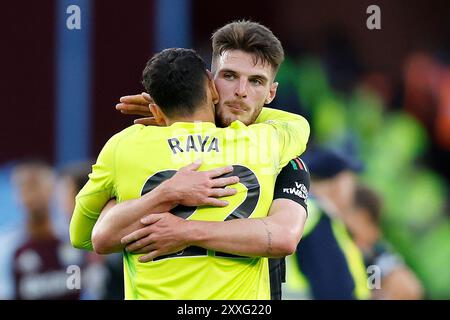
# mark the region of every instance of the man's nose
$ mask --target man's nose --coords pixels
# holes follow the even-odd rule
[[[247,79],[241,78],[239,81],[238,85],[235,91],[235,96],[239,97],[240,98],[246,98],[247,96],[247,86],[248,82]]]

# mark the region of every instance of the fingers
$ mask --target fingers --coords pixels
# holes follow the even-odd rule
[[[132,250],[128,250],[130,249],[128,248],[132,246],[131,245],[126,248],[127,251],[130,252],[138,254],[146,254],[151,252],[154,250],[156,250],[156,247],[154,243],[150,243],[149,245],[144,246],[140,246],[140,248]],[[131,249],[133,248],[129,248]]]
[[[208,197],[210,198],[206,198],[203,202],[203,205],[205,205],[217,207],[224,207],[228,205],[228,201],[222,200],[217,199],[212,197]]]
[[[212,187],[216,188],[220,188],[225,187],[229,185],[235,184],[239,182],[239,177],[235,176],[231,176],[233,177],[220,178],[212,179]]]
[[[154,117],[147,117],[145,118],[141,118],[134,120],[134,123],[137,124],[141,124],[147,126],[158,126],[158,124],[155,119]]]
[[[129,251],[135,254],[146,254],[150,253],[155,250],[157,249],[155,244],[151,243],[153,244],[148,245],[137,250]]]
[[[151,261],[160,255],[159,251],[155,250],[143,256],[139,257],[139,262],[143,262],[142,263]]]
[[[144,92],[142,93],[141,94],[145,100],[149,103],[154,103],[154,101],[148,93]]]
[[[186,166],[181,168],[180,170],[184,170],[197,171],[201,165],[202,162],[201,159],[197,159],[192,163]]]
[[[128,235],[124,236],[121,240],[121,244],[126,245],[127,245],[140,239],[147,236],[148,234],[148,230],[146,231],[143,230],[146,228],[142,228],[142,229],[137,230]]]
[[[210,178],[214,178],[233,171],[233,167],[231,166],[225,166],[227,167],[222,167],[214,169],[205,172],[209,173],[208,174]]]
[[[222,197],[234,195],[238,192],[237,191],[235,188],[214,188],[216,189],[212,189],[210,196],[211,197]]]
[[[116,110],[117,110],[124,114],[140,115],[145,116],[152,116],[148,103],[147,105],[133,104],[120,103],[116,105]]]
[[[131,95],[123,96],[120,98],[120,102],[122,103],[135,105],[136,104],[140,105],[144,105],[148,106],[149,102],[148,101],[143,95],[144,94],[137,94],[135,95]]]
[[[146,237],[150,235],[151,233],[151,231],[149,227],[148,226],[143,228],[142,228],[135,231],[128,235],[124,236],[121,240],[121,244],[126,245],[127,245],[134,242]]]
[[[154,243],[153,242],[149,237],[145,237],[126,246],[125,248],[127,252],[131,252],[142,251],[142,253],[148,253],[149,251],[144,252],[146,248],[152,245]]]
[[[155,223],[161,219],[163,215],[164,214],[158,213],[152,213],[154,214],[150,214],[144,217],[139,221],[142,223],[148,225]],[[136,231],[143,230],[141,229],[140,229]],[[145,229],[144,227],[143,229]]]

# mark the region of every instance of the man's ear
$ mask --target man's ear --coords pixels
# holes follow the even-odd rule
[[[156,122],[158,126],[165,126],[167,125],[166,118],[164,114],[160,108],[157,104],[149,104],[150,111],[151,111]]]
[[[279,82],[273,82],[271,85],[269,92],[269,94],[265,101],[265,104],[268,104],[272,102],[276,95],[277,90]]]
[[[212,101],[215,106],[219,101],[219,94],[215,85],[214,81],[210,72],[208,70],[208,83],[211,93],[212,97]]]

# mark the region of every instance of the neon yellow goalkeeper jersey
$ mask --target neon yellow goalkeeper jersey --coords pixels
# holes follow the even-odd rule
[[[232,175],[240,176],[240,182],[234,186],[238,190],[237,194],[226,198],[230,204],[226,207],[177,207],[171,212],[185,219],[216,221],[266,217],[271,204],[276,176],[287,162],[304,151],[309,135],[309,125],[303,117],[278,110],[264,108],[256,124],[247,126],[237,120],[226,128],[218,128],[211,122],[178,122],[166,127],[134,125],[113,136],[102,149],[87,183],[77,196],[74,217],[71,224],[71,239],[90,234],[92,226],[79,221],[95,221],[106,203],[115,196],[118,202],[137,198],[150,191],[163,181],[171,177],[179,168],[187,165],[198,159],[202,159],[201,171],[232,164],[234,168]],[[138,262],[139,254],[124,253],[125,299],[270,299],[269,271],[267,258],[246,257],[211,251],[198,247],[189,247],[181,252],[156,258],[153,262],[142,263]],[[91,244],[90,239],[85,239],[88,249]]]

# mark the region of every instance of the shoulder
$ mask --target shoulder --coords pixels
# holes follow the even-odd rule
[[[130,136],[131,135],[139,132],[143,130],[146,126],[139,124],[135,124],[124,129],[112,136],[114,137],[111,138],[119,139]]]
[[[280,175],[286,176],[287,177],[292,175],[297,176],[304,176],[308,178],[309,181],[309,171],[305,163],[300,157],[296,157],[296,158],[291,159],[288,164],[284,166],[280,172]]]
[[[106,145],[107,145],[111,146],[116,145],[121,141],[129,138],[136,134],[145,128],[145,125],[136,124],[126,128],[115,134],[107,141]]]

